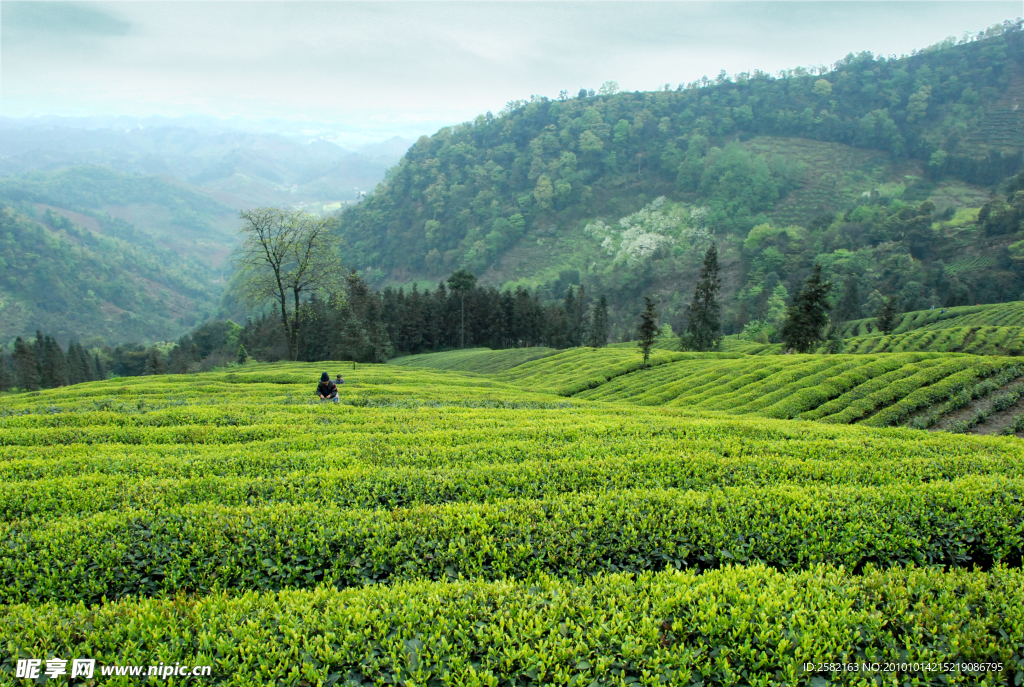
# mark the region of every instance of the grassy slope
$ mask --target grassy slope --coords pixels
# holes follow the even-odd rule
[[[391,360],[389,364],[407,367],[415,367],[481,373],[498,373],[529,361],[555,354],[558,350],[541,347],[533,347],[495,351],[485,348],[461,350],[438,353],[411,355]]]
[[[702,676],[706,684],[728,684],[742,671],[800,685],[807,650],[782,638],[800,635],[886,660],[1015,660],[1010,648],[1024,642],[1020,572],[1001,567],[967,573],[967,566],[1020,559],[1024,448],[1015,440],[775,420],[715,412],[579,400],[519,389],[517,384],[565,391],[576,368],[579,381],[620,370],[604,387],[691,367],[737,366],[755,359],[659,353],[661,364],[644,372],[621,373],[636,351],[579,349],[524,363],[493,378],[396,366],[361,366],[348,374],[341,405],[317,405],[310,396],[322,363],[261,365],[193,376],[121,379],[4,398],[0,407],[0,535],[11,544],[0,553],[0,619],[11,656],[91,656],[100,663],[213,663],[219,684],[316,684],[334,679],[475,682],[462,666],[472,659],[475,675],[548,683],[629,675]],[[942,620],[904,610],[931,598]],[[977,361],[975,356],[917,356],[918,363]],[[729,666],[708,656],[719,645],[728,647]],[[902,570],[909,560],[951,567]],[[989,677],[991,684],[1013,679],[1015,667]],[[897,567],[885,573],[863,565],[870,560]],[[686,634],[697,621],[708,624],[699,637]],[[868,356],[845,356],[838,364],[868,361]],[[293,652],[307,655],[298,675]]]

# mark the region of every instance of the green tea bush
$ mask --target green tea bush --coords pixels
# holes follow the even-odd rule
[[[816,564],[803,572],[783,573],[758,565],[732,566],[698,575],[691,572],[604,574],[576,582],[541,576],[528,582],[498,581],[415,582],[338,591],[322,585],[306,590],[124,600],[90,607],[79,604],[12,605],[0,608],[0,619],[11,660],[0,669],[9,675],[16,657],[93,656],[101,663],[213,665],[215,683],[240,687],[316,684],[433,684],[504,685],[581,684],[696,685],[774,684],[817,685],[822,681],[849,682],[850,674],[807,672],[803,664],[822,662],[823,646],[834,663],[907,663],[900,677],[917,685],[974,684],[1011,685],[1024,674],[1024,575],[1000,566],[987,573],[931,569],[867,569],[860,575]],[[1001,663],[999,668],[947,674],[927,670],[921,663]],[[856,675],[867,684],[887,677],[880,671]],[[130,678],[110,678],[102,684],[129,685]]]
[[[484,504],[451,504],[384,511],[343,509],[320,504],[282,505],[247,508],[204,505],[36,521],[29,519],[0,525],[0,601],[7,604],[50,600],[95,602],[127,596],[219,589],[279,589],[329,583],[338,588],[405,579],[526,578],[542,573],[571,578],[602,572],[659,570],[667,567],[707,569],[730,563],[762,562],[783,569],[798,569],[820,562],[857,568],[869,563],[884,565],[988,565],[1004,560],[1019,564],[1024,538],[1022,483],[1004,478],[969,477],[946,483],[924,484],[910,492],[904,487],[732,487],[706,492],[668,490],[505,500]]]

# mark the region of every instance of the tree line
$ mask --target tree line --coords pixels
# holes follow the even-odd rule
[[[70,341],[65,351],[54,338],[37,331],[35,340],[26,341],[20,337],[16,337],[11,354],[0,354],[0,391],[16,388],[35,390],[104,379],[108,371],[97,353],[90,354],[80,343]]]
[[[463,348],[484,347],[497,349],[530,346],[562,348],[587,345],[599,348],[609,343],[607,298],[590,299],[584,288],[569,287],[560,302],[542,302],[539,292],[520,287],[503,291],[480,286],[472,273],[458,270],[431,290],[388,288],[381,292],[372,290],[356,272],[343,276],[343,285],[326,298],[315,292],[294,310],[288,307],[283,315],[269,311],[240,325],[221,319],[205,323],[172,344],[145,345],[130,343],[86,351],[82,345],[72,341],[64,351],[53,337],[39,333],[35,344],[16,339],[12,353],[0,355],[0,390],[52,388],[115,376],[135,376],[197,372],[231,364],[244,364],[251,359],[268,362],[287,360],[312,361],[333,360],[380,364],[395,356]]]

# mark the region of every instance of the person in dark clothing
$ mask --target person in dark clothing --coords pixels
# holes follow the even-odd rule
[[[331,400],[336,403],[339,403],[338,389],[334,382],[331,381],[327,372],[323,372],[317,388],[317,394],[321,400]]]

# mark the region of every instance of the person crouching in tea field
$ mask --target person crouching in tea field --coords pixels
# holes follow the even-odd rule
[[[331,400],[336,403],[339,403],[338,389],[334,382],[330,380],[330,378],[327,372],[323,372],[317,388],[317,394],[321,400]]]

